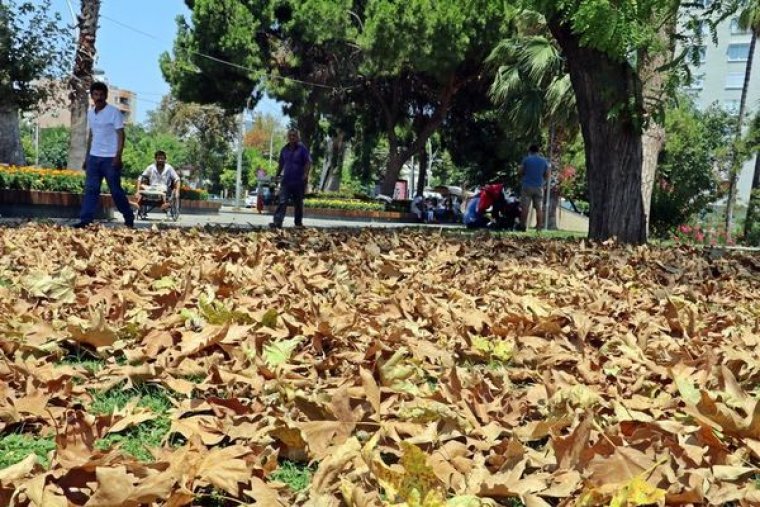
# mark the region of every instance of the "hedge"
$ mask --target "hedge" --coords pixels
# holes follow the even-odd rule
[[[373,211],[385,211],[385,206],[381,203],[369,202],[353,199],[333,199],[309,198],[304,200],[304,206],[308,208],[320,208],[350,210]]]

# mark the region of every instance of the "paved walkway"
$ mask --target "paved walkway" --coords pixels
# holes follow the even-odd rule
[[[267,213],[261,214],[247,210],[236,211],[231,208],[226,208],[217,215],[181,215],[177,223],[168,220],[160,213],[152,213],[148,215],[148,220],[138,220],[134,223],[139,230],[162,224],[187,228],[201,226],[217,226],[242,229],[267,227],[272,220],[272,215]],[[459,228],[460,224],[415,224],[381,221],[369,219],[358,220],[352,219],[326,218],[304,218],[304,226],[315,228],[400,228],[414,226],[441,228]],[[0,225],[11,225],[23,223],[34,219],[12,218],[0,218]],[[101,224],[110,227],[117,227],[123,225],[123,219],[119,213],[115,213],[115,219],[110,221],[102,221]],[[77,223],[76,219],[59,219],[36,219],[38,221],[43,221],[64,225]],[[287,214],[284,224],[285,229],[294,226],[292,214]]]

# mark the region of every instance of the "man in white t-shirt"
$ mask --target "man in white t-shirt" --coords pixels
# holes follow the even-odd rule
[[[87,112],[88,134],[87,154],[84,167],[86,174],[83,203],[80,214],[80,221],[73,227],[82,228],[92,224],[99,202],[101,184],[104,177],[109,187],[114,203],[123,216],[127,227],[134,228],[134,214],[121,184],[122,155],[125,137],[123,116],[119,109],[107,103],[108,89],[104,83],[95,81],[90,88],[90,93],[94,106]]]
[[[165,198],[171,189],[172,196],[179,199],[180,179],[174,168],[166,162],[167,157],[164,151],[160,150],[155,153],[154,157],[155,163],[147,167],[138,179],[137,184],[137,201],[138,207],[142,202],[142,190],[146,190],[148,186],[162,190],[161,194],[162,198],[162,209],[168,209],[168,204]]]

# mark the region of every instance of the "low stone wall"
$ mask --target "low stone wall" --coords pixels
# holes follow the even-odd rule
[[[82,205],[83,195],[64,192],[53,192],[29,190],[0,189],[0,215],[7,217],[38,218],[78,218]],[[108,219],[113,218],[112,202],[110,196],[101,195],[99,205],[96,211],[96,219]]]
[[[30,190],[22,190],[0,189],[0,216],[32,218],[78,218],[82,203],[83,195],[64,192],[53,192]],[[221,204],[217,202],[181,199],[180,204],[180,214],[218,214]],[[114,217],[114,204],[112,198],[109,194],[101,194],[98,208],[96,212],[96,219],[109,219]]]

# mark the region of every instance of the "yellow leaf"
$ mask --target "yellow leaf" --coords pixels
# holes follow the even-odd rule
[[[303,337],[295,337],[291,339],[272,342],[264,346],[263,353],[263,357],[266,364],[272,367],[285,363],[289,360],[292,354],[298,346],[303,341]]]
[[[657,504],[665,499],[666,491],[652,486],[640,475],[636,476],[615,494],[610,503],[610,507],[624,507],[639,506]]]
[[[56,277],[55,276],[40,272],[35,272],[27,276],[23,282],[23,286],[30,296],[54,300],[66,304],[75,302],[75,295],[74,291],[76,275],[71,267],[65,266]]]

